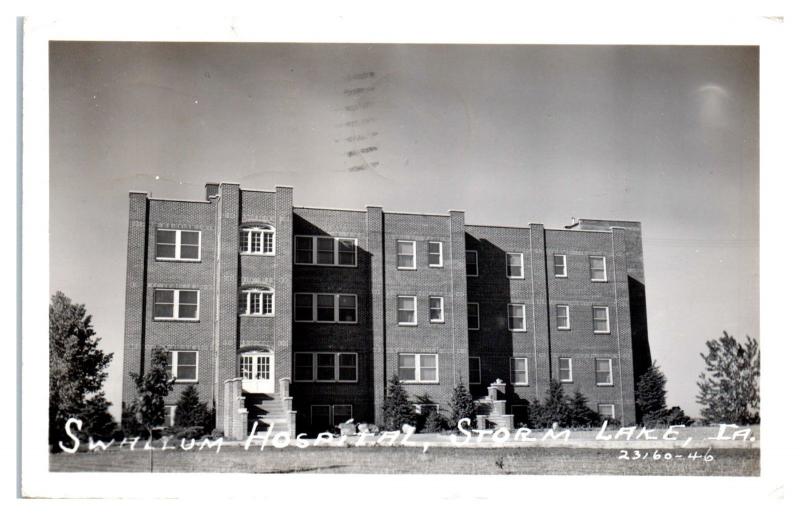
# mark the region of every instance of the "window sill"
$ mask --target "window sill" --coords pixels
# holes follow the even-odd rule
[[[275,256],[275,252],[269,253],[248,252],[244,252],[240,251],[240,255],[257,256]]]
[[[468,328],[468,331],[476,331],[474,332],[480,331],[480,328]]]
[[[400,380],[401,385],[402,384],[421,385],[427,385],[440,384],[440,382],[438,381],[418,381],[404,380]]]
[[[571,328],[569,327],[557,327],[557,330],[560,331],[571,331]]]
[[[295,262],[294,265],[299,266],[325,267],[340,268],[358,268],[357,264],[353,265],[331,264],[307,263],[299,263]]]
[[[154,316],[153,321],[162,322],[182,322],[186,323],[199,322],[200,320],[199,318],[195,319],[185,319],[167,318],[163,318],[155,317]]]
[[[241,313],[240,312],[239,317],[254,318],[274,318],[274,313],[272,314],[247,314]]]
[[[609,281],[606,279],[590,279],[591,282],[596,283],[606,283]]]
[[[523,280],[526,278],[523,276],[519,277],[513,276],[507,276],[506,278],[510,280]]]
[[[195,384],[199,383],[199,380],[198,379],[190,380],[185,379],[181,380],[176,379],[175,382],[177,384]]]
[[[397,267],[397,270],[404,271],[416,271],[417,269],[416,267],[412,268],[406,267]]]
[[[600,335],[607,335],[611,334],[610,331],[594,331],[593,334]]]
[[[415,327],[419,325],[416,323],[398,323],[398,326],[403,327]]]
[[[531,385],[528,383],[510,383],[510,385],[515,386],[523,386],[527,387]]]
[[[430,320],[430,323],[433,324],[445,324],[445,321],[443,320]]]
[[[510,329],[507,331],[514,333],[525,333],[528,331],[525,329]]]
[[[555,278],[568,278],[568,276],[566,275],[554,275]]]
[[[203,261],[200,259],[194,259],[172,258],[163,258],[157,257],[156,256],[155,261],[160,262],[180,262],[195,263],[199,263]]]
[[[429,268],[443,268],[443,265],[429,265]]]
[[[599,384],[599,383],[595,385],[598,387],[612,387],[615,385],[612,383],[607,383]]]

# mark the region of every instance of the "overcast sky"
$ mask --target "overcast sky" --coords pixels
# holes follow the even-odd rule
[[[55,43],[51,44],[50,195],[51,287],[88,306],[105,350],[116,353],[106,390],[118,413],[121,390],[128,190],[144,190],[156,197],[202,200],[204,183],[225,180],[250,188],[273,189],[275,185],[294,185],[295,205],[350,208],[378,205],[393,211],[433,212],[464,208],[468,224],[524,225],[534,222],[558,229],[575,217],[642,221],[651,352],[667,376],[668,401],[697,416],[696,381],[706,340],[719,337],[724,329],[739,339],[759,336],[758,283],[758,50],[752,47],[516,46]]]

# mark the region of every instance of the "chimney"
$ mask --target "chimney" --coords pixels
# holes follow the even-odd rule
[[[206,196],[205,194],[206,200],[210,200],[212,196],[213,197],[219,195],[219,183],[205,183]]]

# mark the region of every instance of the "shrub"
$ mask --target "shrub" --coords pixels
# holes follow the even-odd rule
[[[184,427],[179,429],[175,431],[174,436],[175,439],[185,439],[189,440],[193,438],[196,439],[200,439],[207,434],[203,426],[192,426],[190,427]]]
[[[569,401],[571,412],[571,427],[585,428],[597,426],[600,422],[600,417],[598,413],[588,407],[586,396],[577,390]]]
[[[465,385],[461,377],[458,384],[453,389],[449,404],[451,416],[450,423],[455,427],[460,419],[467,418],[474,424],[476,419],[476,411],[472,396],[469,390]]]
[[[182,392],[175,409],[175,426],[186,428],[196,426],[200,426],[208,430],[212,429],[214,424],[212,413],[207,407],[206,403],[201,403],[195,385],[191,385]]]
[[[386,399],[384,400],[383,411],[384,423],[387,430],[400,430],[404,424],[414,425],[415,421],[414,409],[408,398],[406,391],[402,386],[397,375],[394,375],[389,382]]]
[[[446,416],[435,410],[431,410],[427,415],[422,432],[427,433],[437,433],[449,430],[450,428],[450,420]]]

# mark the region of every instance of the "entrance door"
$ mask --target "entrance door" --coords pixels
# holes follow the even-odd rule
[[[275,389],[274,374],[274,362],[272,353],[260,353],[249,353],[240,355],[240,368],[242,379],[242,390],[248,393],[274,393]]]

